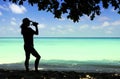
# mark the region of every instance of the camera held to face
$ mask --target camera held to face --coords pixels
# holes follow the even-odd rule
[[[32,25],[35,26],[39,25],[38,24],[37,22],[33,22],[32,20]]]

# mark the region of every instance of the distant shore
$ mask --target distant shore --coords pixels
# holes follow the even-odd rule
[[[89,73],[82,72],[68,71],[48,71],[40,70],[39,72],[35,72],[33,71],[27,72],[23,70],[8,70],[0,69],[0,79],[120,79],[120,73],[93,73],[87,72]]]
[[[120,39],[120,37],[35,37],[36,40],[36,38],[39,39]],[[19,39],[17,38],[23,39],[23,37],[0,37],[0,39],[9,39],[7,38],[12,39]]]

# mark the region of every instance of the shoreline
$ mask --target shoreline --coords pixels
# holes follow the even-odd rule
[[[38,36],[34,37],[36,39],[120,39],[120,37],[36,37]],[[22,35],[21,37],[0,37],[0,39],[9,39],[7,38],[12,39],[19,39],[17,38],[22,39],[23,39]]]

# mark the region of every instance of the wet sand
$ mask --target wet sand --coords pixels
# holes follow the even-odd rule
[[[8,70],[0,69],[0,79],[120,79],[120,73],[97,73],[99,72],[95,73],[91,72],[92,73],[88,72],[90,73],[85,72],[87,73],[83,72],[68,71],[47,71],[41,70],[38,72],[31,71],[27,72],[23,70]]]

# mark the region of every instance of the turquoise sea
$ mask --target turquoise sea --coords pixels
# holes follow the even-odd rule
[[[64,70],[69,71],[69,70],[81,72],[108,72],[108,73],[112,72],[116,73],[120,73],[120,38],[116,37],[113,38],[111,37],[72,37],[36,37],[34,40],[34,45],[37,51],[38,51],[42,58],[39,65],[39,69],[48,70]],[[0,37],[0,69],[25,69],[24,66],[25,53],[24,52],[23,45],[24,45],[22,37]],[[35,58],[31,55],[30,64],[30,68],[33,69],[34,69],[34,62]]]
[[[120,59],[120,38],[104,37],[38,37],[37,39],[37,36],[34,40],[34,45],[36,49],[39,53],[41,56],[43,60],[72,60],[81,61],[85,61],[98,60],[96,61],[102,60],[119,61]],[[16,38],[18,37],[1,37],[0,40],[0,64],[9,63],[13,63],[20,62],[24,61],[25,57],[25,55],[23,47],[23,41],[22,37]],[[31,60],[34,60],[34,58],[31,54]]]

